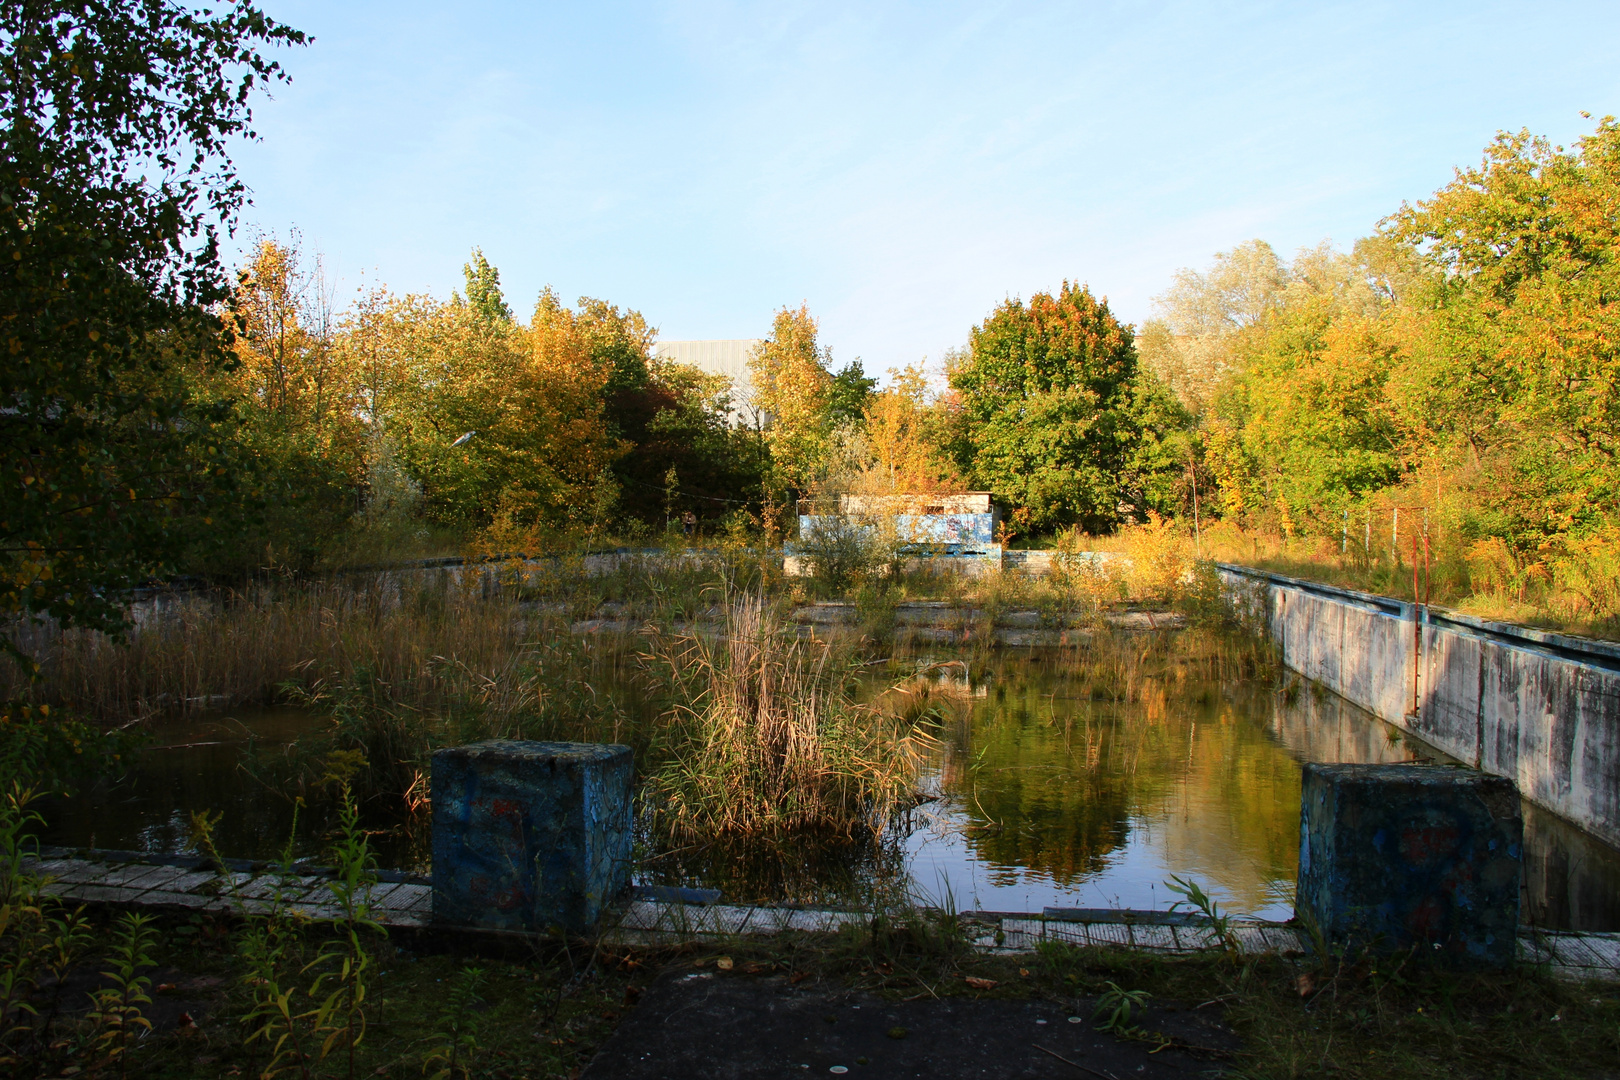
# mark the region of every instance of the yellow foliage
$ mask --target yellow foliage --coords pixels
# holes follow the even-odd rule
[[[871,462],[867,470],[878,483],[867,487],[881,488],[865,493],[928,493],[963,490],[963,482],[953,466],[938,451],[931,425],[937,417],[928,407],[928,386],[924,372],[914,365],[890,371],[891,383],[888,388],[873,395],[865,414],[867,448]]]
[[[1169,521],[1150,511],[1148,524],[1122,530],[1129,561],[1128,582],[1132,594],[1163,603],[1169,602],[1179,594],[1192,564],[1187,538]]]
[[[759,344],[749,361],[755,409],[768,415],[766,437],[781,481],[787,486],[806,491],[827,454],[829,434],[824,410],[832,382],[817,342],[818,323],[804,304],[796,311],[784,307],[776,315],[771,336]]]

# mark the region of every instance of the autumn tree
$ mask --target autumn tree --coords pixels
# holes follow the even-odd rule
[[[303,35],[269,18],[250,3],[234,3],[215,13],[160,0],[120,0],[110,4],[52,5],[6,0],[0,11],[0,252],[0,317],[7,355],[0,382],[0,609],[110,629],[123,625],[119,588],[174,566],[211,525],[217,506],[240,500],[241,461],[233,441],[229,405],[200,396],[189,373],[216,369],[228,358],[215,308],[229,298],[232,284],[219,258],[219,237],[233,227],[245,194],[226,152],[232,139],[251,136],[251,93],[284,76],[261,49],[304,42]]]
[[[423,511],[436,522],[464,529],[484,529],[498,522],[511,534],[568,526],[590,515],[594,489],[622,448],[603,421],[603,390],[608,372],[593,357],[579,316],[547,291],[528,326],[504,325],[466,304],[423,305],[399,313],[424,321],[410,330],[418,354],[393,416],[402,455],[422,487]]]
[[[749,361],[753,390],[752,407],[768,416],[765,435],[771,456],[774,478],[781,487],[803,492],[809,488],[828,452],[831,423],[828,408],[834,381],[828,370],[826,354],[817,342],[818,323],[803,304],[798,310],[783,308],[775,315],[772,332],[756,349]]]
[[[1455,462],[1456,480],[1472,492],[1469,529],[1507,537],[1521,550],[1533,550],[1553,537],[1579,537],[1620,524],[1620,216],[1620,125],[1607,116],[1569,151],[1524,132],[1498,135],[1479,166],[1463,170],[1433,197],[1403,208],[1385,223],[1386,235],[1420,252],[1439,279],[1413,304],[1404,306],[1394,329],[1406,356],[1390,382],[1390,403],[1413,434]]]
[[[237,439],[251,455],[257,504],[226,507],[223,514],[232,534],[229,555],[212,559],[206,568],[213,572],[241,572],[268,565],[302,567],[318,561],[350,522],[358,490],[364,485],[367,434],[358,383],[341,341],[331,293],[318,259],[306,264],[295,235],[286,243],[262,237],[240,271],[229,310],[236,362],[209,383],[238,406]]]
[[[1132,331],[1084,286],[1064,282],[1057,296],[1037,292],[1029,301],[1007,300],[971,332],[969,350],[948,372],[958,411],[953,449],[958,465],[974,482],[992,491],[1024,529],[1043,530],[1075,522],[1092,531],[1106,529],[1120,518],[1121,499],[1144,487],[1126,478],[1141,431],[1136,406],[1141,384]]]
[[[889,386],[870,395],[863,416],[865,445],[869,458],[865,487],[869,492],[901,494],[961,490],[964,483],[955,465],[943,450],[948,436],[947,421],[925,374],[917,365],[889,371]]]

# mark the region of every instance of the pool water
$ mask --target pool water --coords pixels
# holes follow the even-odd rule
[[[1006,650],[988,655],[907,657],[909,691],[928,695],[934,747],[921,784],[924,799],[899,817],[884,843],[857,848],[715,846],[665,851],[643,839],[638,878],[647,882],[718,885],[730,899],[753,902],[858,902],[877,888],[961,910],[1037,912],[1046,907],[1165,909],[1180,898],[1166,887],[1174,878],[1196,881],[1231,912],[1276,919],[1290,916],[1297,865],[1301,762],[1444,761],[1444,757],[1349,703],[1286,672],[1274,680],[1201,681],[1167,673],[1134,679],[1128,693],[1107,697],[1076,670],[1070,653]],[[327,723],[319,716],[295,710],[265,710],[211,718],[161,722],[125,778],[48,806],[45,843],[155,852],[185,851],[194,839],[193,810],[220,811],[214,842],[223,855],[269,859],[290,845],[297,856],[316,856],[333,823],[330,799],[308,789],[295,827],[296,796],[274,764],[287,745]],[[1526,805],[1525,921],[1560,929],[1620,930],[1620,853],[1552,815]],[[426,815],[387,821],[375,840],[384,865],[427,870]],[[896,681],[893,668],[873,683]]]

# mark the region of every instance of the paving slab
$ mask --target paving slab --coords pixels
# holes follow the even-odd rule
[[[279,896],[282,901],[290,902],[305,899],[321,879],[312,876],[288,877],[275,874],[263,874],[239,885],[233,890],[232,895],[245,900],[274,900]]]
[[[787,921],[786,929],[801,932],[824,933],[835,932],[845,926],[866,923],[867,916],[860,912],[807,909],[792,911]],[[756,918],[760,917],[756,911]]]
[[[389,898],[388,908],[393,911],[417,913],[431,912],[432,892],[430,885],[402,884]]]
[[[162,890],[148,890],[140,895],[141,906],[159,908],[182,908],[199,911],[215,908],[226,909],[226,905],[219,898],[188,893]]]
[[[1175,936],[1175,927],[1168,926],[1136,925],[1128,927],[1131,933],[1131,943],[1134,947],[1156,951],[1175,951],[1180,948]]]
[[[170,865],[55,858],[29,862],[30,871],[58,878],[50,893],[68,901],[250,913],[269,911],[278,881],[285,886],[289,909],[306,918],[331,919],[340,916],[329,890],[330,878],[305,874],[289,880],[269,873],[219,872]],[[1162,953],[1187,953],[1220,946],[1207,929],[1190,916],[1168,916],[1162,912],[1056,909],[1037,916],[982,912],[963,914],[975,947],[990,954],[1028,953],[1044,941],[1084,947],[1139,948]],[[608,918],[606,937],[626,945],[652,945],[731,936],[795,932],[826,933],[870,919],[869,913],[822,909],[778,908],[636,899]],[[1517,956],[1562,977],[1620,984],[1620,933],[1563,932],[1521,928]],[[373,916],[385,925],[419,930],[433,927],[431,886],[407,881],[379,883],[372,892]],[[1310,945],[1299,929],[1285,924],[1242,921],[1233,928],[1243,952],[1251,955],[1300,953]]]

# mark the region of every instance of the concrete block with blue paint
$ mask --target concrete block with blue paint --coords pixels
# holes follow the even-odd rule
[[[1518,793],[1510,780],[1468,769],[1421,765],[1306,764],[1302,784],[1300,860],[1295,915],[1318,926],[1333,943],[1391,951],[1420,946],[1425,953],[1453,962],[1503,966],[1513,962],[1519,917],[1523,827]]]
[[[524,932],[583,931],[597,923],[605,907],[629,885],[632,835],[632,750],[623,745],[497,740],[435,751],[431,762],[433,918],[436,922]]]

